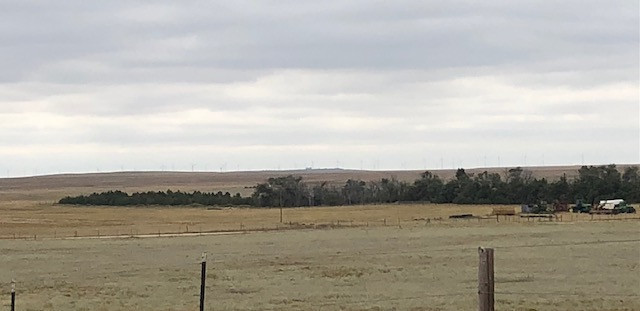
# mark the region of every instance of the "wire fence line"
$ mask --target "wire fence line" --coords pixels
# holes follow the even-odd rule
[[[298,221],[292,221],[281,223],[248,224],[241,221],[234,223],[228,223],[214,227],[200,224],[178,225],[181,229],[177,230],[168,228],[141,230],[133,226],[116,229],[102,228],[98,229],[92,228],[63,230],[57,231],[44,231],[39,233],[21,232],[0,235],[0,240],[26,240],[107,237],[116,238],[123,238],[140,236],[151,237],[168,237],[182,235],[190,235],[231,232],[251,232],[297,230],[302,229],[323,229],[361,227],[391,227],[411,225],[415,226],[445,224],[476,223],[480,224],[495,223],[541,223],[554,222],[567,223],[589,221],[639,221],[640,217],[630,217],[626,215],[591,215],[585,216],[578,214],[570,214],[563,217],[554,216],[548,219],[522,217],[518,215],[497,215],[467,218],[452,219],[445,217],[418,218],[414,217],[397,220],[393,214],[387,218],[366,220],[340,219],[328,220],[317,223],[302,223]]]
[[[312,253],[305,254],[296,252],[295,256],[304,258],[311,257],[312,259],[325,258],[349,258],[365,256],[371,257],[374,256],[400,255],[427,255],[431,252],[456,251],[475,250],[477,247],[466,246],[449,246],[436,248],[430,247],[422,247],[411,250],[394,250],[381,252],[376,249],[364,249],[353,252],[344,252],[319,255]],[[557,247],[583,245],[612,244],[619,243],[640,243],[640,238],[636,239],[604,240],[577,242],[537,244],[532,244],[493,246],[496,249],[513,249],[526,248]],[[275,259],[282,259],[283,253],[279,252],[265,253],[251,253],[247,254],[239,251],[237,252],[226,252],[220,253],[210,252],[209,256],[215,259],[208,261],[214,263],[225,263],[226,261],[218,258],[237,255],[268,257],[278,257]],[[200,264],[196,257],[194,261],[176,265],[156,267],[136,268],[136,270],[146,270],[169,269],[179,267],[188,267]],[[249,260],[243,259],[239,262],[246,263],[263,263],[269,259],[266,258]],[[126,269],[124,272],[130,271]]]
[[[376,249],[365,249],[352,253],[340,253],[324,254],[320,257],[316,254],[296,254],[296,256],[305,258],[310,257],[313,259],[324,258],[351,258],[365,256],[369,257],[393,255],[423,255],[427,256],[431,252],[454,251],[464,251],[478,249],[474,246],[448,246],[439,248],[425,247],[417,248],[409,251],[405,250],[397,250],[382,252],[376,251]],[[622,243],[632,243],[636,242],[640,243],[640,238],[638,239],[610,240],[589,241],[572,243],[560,243],[511,245],[499,246],[494,246],[495,249],[512,249],[527,248],[550,247],[557,247],[579,245],[609,244]],[[246,256],[276,257],[281,257],[283,253],[251,253]],[[244,254],[240,252],[232,252],[228,253],[212,254],[211,256],[217,258],[232,255]],[[257,259],[249,260],[243,259],[242,263],[262,263],[268,259]],[[221,263],[225,260],[214,260],[213,262]]]
[[[468,251],[475,250],[476,247],[463,246],[465,247],[450,246],[438,248],[418,248],[409,251],[392,250],[394,251],[379,252],[374,249],[366,249],[353,253],[340,253],[324,254],[319,256],[316,254],[294,254],[301,260],[306,260],[321,261],[327,258],[351,258],[366,257],[370,258],[384,256],[428,255],[433,252],[454,251]],[[179,270],[189,269],[199,266],[200,262],[198,258],[194,258],[193,262],[176,263],[168,265],[137,267],[130,269],[121,269],[114,271],[108,271],[103,273],[99,273],[94,270],[90,272],[91,276],[99,277],[100,276],[152,271]],[[640,243],[640,239],[626,239],[622,240],[610,240],[590,241],[571,243],[558,243],[519,245],[493,246],[496,249],[515,249],[526,248],[557,247],[581,245],[609,244],[616,243]],[[254,259],[246,259],[234,260],[239,265],[253,264],[257,265],[264,264],[277,264],[279,260],[285,260],[288,258],[283,258],[283,253],[256,253],[246,254],[246,256],[258,256],[262,258]],[[216,268],[216,264],[227,264],[229,261],[219,258],[236,255],[244,254],[240,252],[229,252],[219,253],[209,252],[211,267]],[[295,262],[290,265],[307,265],[312,264],[312,262]],[[86,273],[81,270],[74,272],[81,273]]]
[[[550,296],[562,296],[569,297],[567,296],[582,297],[593,297],[593,293],[580,293],[558,292],[533,292],[529,291],[523,292],[511,292],[495,291],[494,293],[497,295],[527,295]],[[598,295],[616,297],[636,297],[640,298],[640,293],[636,294],[628,294],[610,293],[606,293],[598,292]]]
[[[413,244],[397,244],[403,249],[388,249],[382,252],[376,250],[378,248],[365,248],[358,250],[348,249],[343,252],[329,253],[331,254],[297,253],[293,254],[297,260],[312,260],[312,262],[292,262],[291,265],[315,265],[314,261],[321,261],[330,258],[347,258],[420,255],[428,256],[431,252],[464,252],[477,249],[468,245],[450,245],[439,247],[429,247],[425,245]],[[325,307],[361,304],[389,303],[407,300],[426,300],[430,298],[467,297],[478,294],[473,290],[439,294],[433,293],[426,293],[414,296],[398,297],[379,297],[371,299],[333,301],[316,304],[309,302],[309,307],[321,309]],[[127,276],[119,276],[119,274],[139,274],[151,271],[155,272],[164,271],[180,273],[184,270],[189,270],[189,275],[196,275],[198,271],[197,267],[200,263],[195,256],[192,263],[190,258],[185,262],[176,261],[170,264],[163,264],[159,266],[135,267],[113,271],[96,272],[95,270],[87,271],[87,275],[91,278],[107,275],[118,278]],[[287,255],[280,252],[272,252],[268,253],[260,252],[248,254],[241,252],[222,252],[216,254],[217,260],[211,261],[214,265],[218,263],[226,264],[230,262],[223,257],[237,255],[246,255],[242,258],[236,259],[233,262],[241,265],[254,264],[275,264],[279,261],[288,261]],[[564,242],[493,246],[498,250],[507,250],[514,249],[577,246],[605,244],[639,243],[640,238],[598,240],[575,242]],[[517,291],[499,291],[494,291],[495,295],[516,296],[523,296],[532,295],[558,297],[593,297],[593,292]],[[624,298],[633,297],[640,298],[640,294],[607,293],[598,292],[599,295]],[[256,256],[261,257],[248,259],[249,256]],[[133,261],[124,264],[138,264]],[[233,298],[218,298],[225,300]],[[275,308],[265,310],[279,310]],[[85,273],[82,271],[75,271],[79,273]],[[224,269],[230,269],[227,265]]]
[[[559,247],[566,246],[585,245],[604,244],[627,243],[640,242],[640,239],[626,239],[624,240],[602,240],[594,241],[576,242],[541,244],[523,245],[501,246],[496,246],[493,248],[500,249],[524,248],[548,247]]]
[[[427,256],[432,252],[455,251],[469,251],[474,250],[478,247],[463,246],[465,247],[449,246],[450,247],[432,248],[423,248],[407,251],[394,250],[394,251],[379,252],[374,249],[366,249],[353,253],[336,253],[319,255],[315,254],[294,254],[301,260],[309,260],[320,261],[329,258],[346,258],[392,256],[421,255]],[[240,265],[251,264],[277,264],[279,259],[280,261],[288,259],[281,253],[255,253],[245,254],[241,252],[229,252],[219,253],[209,252],[209,261],[215,269],[216,264],[224,264],[230,262],[221,258],[236,255],[242,255],[254,257],[257,256],[262,257],[255,259],[242,259],[233,261]],[[640,243],[640,239],[628,239],[624,240],[613,240],[591,241],[572,243],[559,243],[539,244],[525,245],[495,246],[494,249],[511,249],[528,248],[551,247],[557,247],[579,245],[608,244],[615,243]],[[123,273],[135,271],[152,271],[190,268],[200,264],[199,260],[193,262],[164,266],[137,268],[130,270],[112,271],[108,273]],[[290,265],[310,264],[310,262],[295,262]]]
[[[340,307],[359,304],[368,305],[379,303],[391,303],[400,301],[417,300],[415,301],[425,300],[425,303],[431,303],[429,299],[436,298],[459,297],[472,297],[478,294],[474,288],[467,291],[444,293],[422,293],[419,295],[400,297],[386,297],[370,299],[350,300],[341,300],[319,303],[315,303],[312,301],[306,301],[305,305],[312,309],[323,310],[328,307],[335,306]],[[555,291],[551,292],[529,291],[506,291],[496,290],[494,295],[523,296],[529,296],[533,295],[540,296],[565,297],[573,297],[584,298],[593,297],[593,292],[563,292]],[[199,262],[187,263],[179,265],[130,269],[109,272],[100,275],[111,275],[123,273],[135,273],[147,271],[169,270],[178,269],[193,269],[192,274],[197,275]],[[599,291],[599,295],[624,298],[640,298],[640,294],[603,293]],[[261,306],[260,310],[281,310],[283,307],[270,307],[262,308]],[[217,297],[216,300],[232,300],[237,298],[228,298]]]
[[[428,247],[414,247],[414,250],[394,250],[381,252],[376,249],[364,249],[353,252],[344,252],[318,255],[314,253],[303,254],[299,253],[294,254],[301,260],[308,260],[319,261],[329,258],[346,258],[392,256],[421,255],[427,256],[432,252],[455,251],[457,252],[475,250],[477,247],[463,246],[447,246],[438,248]],[[242,255],[255,259],[246,259],[234,260],[239,264],[276,264],[280,261],[287,260],[287,256],[280,252],[264,253],[254,253],[246,254],[242,252],[225,252],[221,253],[209,252],[209,261],[215,269],[216,264],[224,264],[229,262],[221,258],[237,255]],[[558,247],[584,245],[610,244],[623,243],[640,243],[640,238],[636,239],[622,239],[559,243],[533,244],[494,246],[492,247],[496,249],[512,249],[531,248]],[[105,274],[117,274],[146,271],[156,271],[191,268],[200,265],[198,258],[194,258],[193,262],[187,262],[151,267],[138,267],[130,269],[123,269],[105,272]],[[292,265],[309,264],[312,262],[295,262],[286,265]],[[91,273],[95,276],[95,270]]]

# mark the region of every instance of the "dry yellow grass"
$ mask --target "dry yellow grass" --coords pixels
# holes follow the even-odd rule
[[[283,210],[283,223],[280,223],[280,209],[241,208],[211,209],[203,207],[74,207],[34,201],[14,201],[12,202],[0,202],[0,239],[22,239],[86,236],[125,235],[168,233],[258,230],[357,226],[368,227],[401,226],[407,227],[428,225],[457,226],[496,225],[515,222],[524,223],[542,220],[538,219],[528,220],[513,216],[501,216],[497,219],[492,215],[495,209],[504,209],[513,210],[515,206],[437,204],[392,204],[336,207],[288,208]],[[637,218],[636,214],[608,215],[590,215],[565,213],[552,220],[559,222],[590,221]],[[448,216],[456,214],[472,214],[476,216],[493,218],[452,220]]]
[[[151,176],[124,178],[117,174],[116,182],[102,175],[71,181],[59,176],[49,180],[34,179],[0,183],[0,295],[6,297],[9,279],[18,279],[19,305],[21,310],[192,310],[196,308],[199,281],[197,259],[203,250],[211,254],[208,288],[210,310],[470,310],[475,308],[477,246],[496,246],[496,304],[499,310],[640,310],[639,272],[640,233],[635,215],[595,216],[566,213],[551,223],[506,216],[499,218],[450,220],[452,214],[489,215],[496,206],[470,206],[421,204],[413,205],[380,205],[284,209],[284,224],[279,223],[279,209],[236,209],[210,210],[203,208],[138,207],[134,208],[58,206],[52,203],[64,195],[116,189],[136,191],[175,189],[185,190],[242,189],[255,183],[255,179],[214,181],[192,180],[188,182],[168,181]],[[285,230],[221,236],[140,239],[136,238],[93,240],[51,239],[66,236],[126,235],[165,232],[183,232],[188,231],[253,230],[277,228],[334,228],[329,230]]]
[[[218,210],[210,210],[206,208],[146,207],[83,207],[63,206],[31,201],[15,201],[13,202],[0,202],[0,237],[11,238],[15,235],[19,237],[49,237],[101,235],[144,234],[163,232],[192,232],[207,231],[269,229],[286,226],[280,223],[280,214],[279,209],[234,208]],[[442,218],[444,222],[451,214],[470,213],[477,215],[486,215],[491,212],[492,206],[470,206],[425,204],[415,205],[377,205],[283,209],[283,223],[303,224],[320,226],[329,224],[336,225],[380,226],[389,225],[410,225],[424,222],[428,219]]]
[[[243,193],[247,195],[253,191],[250,187],[273,176],[296,174],[311,182],[326,181],[338,184],[349,178],[358,178],[366,180],[374,180],[385,177],[395,177],[402,180],[413,180],[419,176],[420,171],[397,171],[393,172],[375,171],[323,170],[306,170],[286,172],[186,173],[164,172],[61,175],[14,179],[0,179],[0,237],[16,237],[38,236],[42,237],[86,235],[111,235],[141,233],[204,231],[273,228],[280,226],[278,209],[242,209],[210,210],[203,208],[171,208],[153,207],[149,208],[91,207],[58,206],[53,203],[67,195],[88,194],[94,192],[118,189],[130,192],[168,189],[188,191],[198,190],[205,191],[219,190]],[[489,215],[493,206],[420,205],[374,205],[370,206],[330,207],[307,209],[285,209],[284,221],[298,224],[315,225],[339,224],[373,225],[409,224],[415,220],[424,221],[435,218],[446,218],[450,215],[468,213],[476,215]],[[536,176],[551,178],[564,174],[573,175],[579,167],[568,167],[530,168]],[[435,171],[446,179],[452,177],[453,170]],[[495,168],[491,171],[502,172],[505,168]],[[498,208],[513,209],[513,205]]]
[[[199,286],[199,256],[205,250],[209,255],[207,310],[476,310],[477,284],[477,246],[487,246],[496,248],[496,310],[640,310],[639,270],[640,234],[636,221],[610,222],[537,223],[524,224],[508,223],[451,227],[445,226],[387,227],[281,231],[223,236],[139,239],[93,240],[0,241],[0,297],[8,297],[8,280],[15,278],[18,282],[18,305],[21,310],[197,310]],[[7,308],[5,299],[0,307]]]

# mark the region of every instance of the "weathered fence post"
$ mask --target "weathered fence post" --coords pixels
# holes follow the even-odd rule
[[[201,279],[200,300],[200,311],[204,311],[205,296],[206,282],[206,259],[207,255],[205,251],[202,256],[201,267]]]
[[[478,311],[494,311],[494,250],[491,248],[482,248],[478,248],[479,258],[478,283]]]
[[[12,279],[11,284],[11,311],[15,311],[15,302],[16,298],[15,287],[15,280]]]

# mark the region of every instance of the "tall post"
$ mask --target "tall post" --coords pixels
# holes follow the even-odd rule
[[[280,196],[279,200],[280,210],[280,223],[283,223],[283,207],[282,196],[283,196],[282,192],[282,188],[280,188]]]
[[[11,311],[15,311],[15,302],[16,298],[15,287],[15,280],[12,279],[11,284]]]
[[[201,269],[201,279],[200,300],[200,311],[204,311],[205,296],[206,282],[206,259],[207,255],[206,252],[202,254]]]
[[[479,258],[478,283],[478,311],[494,311],[494,250],[491,248],[482,248],[478,248]]]

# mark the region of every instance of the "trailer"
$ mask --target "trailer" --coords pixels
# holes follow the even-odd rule
[[[614,209],[621,204],[625,202],[624,201],[623,199],[615,199],[613,200],[602,200],[599,202],[598,209],[614,210],[612,209]]]
[[[613,200],[601,200],[597,206],[589,211],[590,214],[610,214],[631,213],[636,213],[635,208],[628,204],[622,199],[615,199]]]

